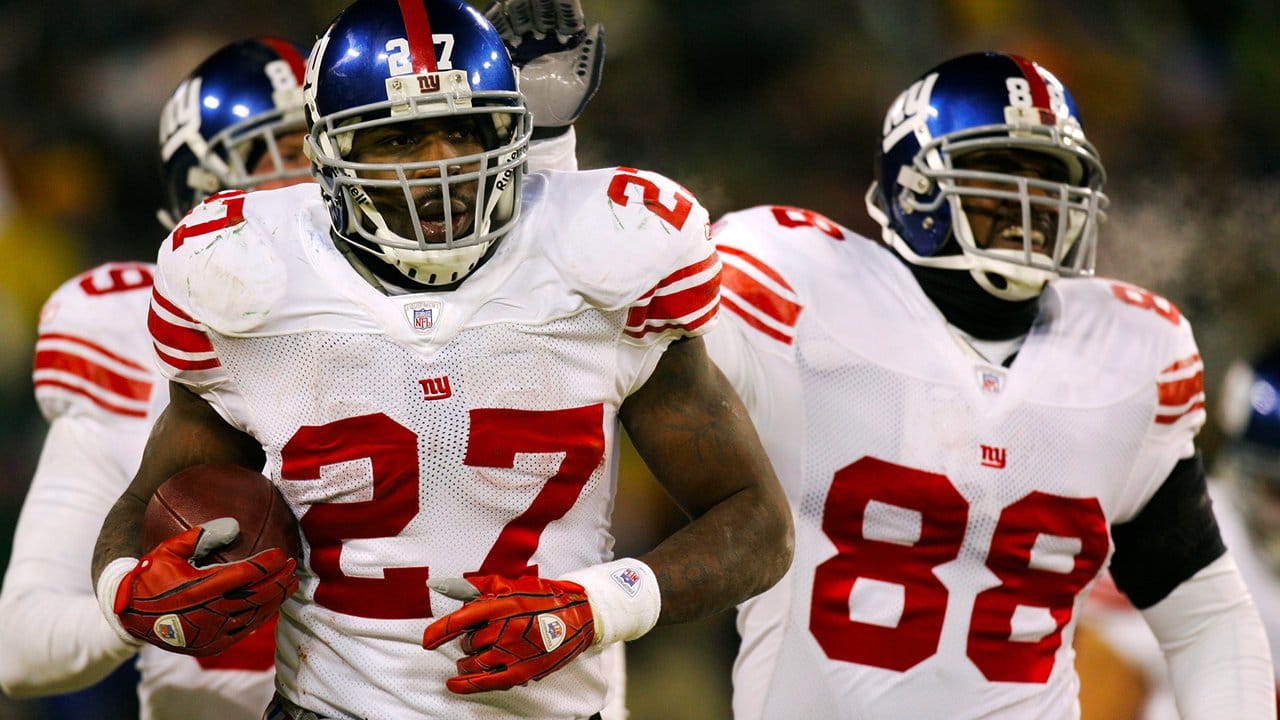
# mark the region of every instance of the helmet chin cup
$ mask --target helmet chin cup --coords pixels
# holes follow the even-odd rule
[[[476,267],[487,251],[490,241],[450,250],[410,250],[396,247],[378,246],[382,253],[381,258],[393,266],[408,278],[425,285],[445,285],[460,280]]]
[[[970,272],[976,283],[990,294],[1003,300],[1012,301],[1021,301],[1040,296],[1048,282],[1056,277],[1056,273],[986,258],[973,258]]]

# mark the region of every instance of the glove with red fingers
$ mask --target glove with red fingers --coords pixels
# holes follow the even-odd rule
[[[130,558],[116,559],[104,571],[98,581],[98,598],[111,625],[129,641],[144,641],[173,652],[201,656],[218,654],[273,618],[284,600],[297,590],[296,561],[276,547],[241,561],[198,567],[192,562],[233,541],[240,530],[233,518],[219,518],[164,540],[138,562]]]
[[[598,22],[587,28],[579,0],[495,0],[485,9],[485,15],[499,32],[520,72],[520,89],[524,95],[536,129],[566,128],[578,118],[600,85],[604,58],[604,30]]]
[[[461,636],[461,647],[466,655],[457,661],[458,674],[445,683],[451,692],[463,694],[506,689],[542,678],[563,666],[590,646],[595,640],[594,618],[584,589],[579,584],[527,576],[511,579],[495,576],[480,576],[465,580],[455,579],[429,582],[432,589],[455,599],[470,600],[462,608],[437,620],[424,631],[423,647],[432,649]]]
[[[466,603],[458,610],[442,617],[425,629],[422,646],[430,651],[458,637],[464,656],[457,661],[458,674],[445,683],[453,693],[464,694],[507,689],[543,678],[560,669],[593,644],[633,639],[653,628],[660,610],[660,599],[655,576],[643,562],[627,559],[579,570],[557,580],[528,576],[512,579],[490,576],[429,581],[432,590]]]

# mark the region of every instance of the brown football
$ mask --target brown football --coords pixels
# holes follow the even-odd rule
[[[216,550],[196,563],[200,565],[238,561],[274,547],[282,548],[289,557],[301,560],[301,543],[296,521],[284,498],[266,476],[241,466],[205,464],[191,467],[179,472],[164,482],[152,497],[145,512],[142,542],[145,553],[149,552],[163,540],[205,522],[222,517],[233,517],[239,522],[239,535],[232,543]]]

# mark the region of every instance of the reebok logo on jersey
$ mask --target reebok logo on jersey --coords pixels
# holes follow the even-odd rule
[[[439,318],[442,308],[442,303],[435,301],[420,301],[404,305],[406,318],[412,328],[420,334],[431,334],[439,323]]]
[[[545,652],[552,652],[562,644],[567,634],[565,623],[556,615],[549,613],[544,613],[537,616],[537,622]]]
[[[420,385],[423,387],[425,400],[436,400],[448,398],[452,395],[450,382],[447,375],[434,378],[419,380]]]
[[[985,445],[980,445],[981,457],[981,465],[987,467],[998,469],[1002,469],[1006,466],[1007,453],[1006,449]]]
[[[174,614],[167,614],[157,619],[153,626],[153,630],[160,639],[171,646],[180,647],[186,647],[186,642],[179,618]]]

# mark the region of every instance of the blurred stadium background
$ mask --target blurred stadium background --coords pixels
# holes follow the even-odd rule
[[[589,19],[605,23],[608,47],[604,84],[579,126],[579,158],[584,167],[623,164],[661,170],[697,193],[713,215],[761,203],[807,206],[868,235],[874,231],[861,203],[884,108],[926,68],[960,52],[994,48],[1024,54],[1051,68],[1078,98],[1088,132],[1110,171],[1111,220],[1104,227],[1098,272],[1146,286],[1172,299],[1194,323],[1206,365],[1211,400],[1227,361],[1280,338],[1280,64],[1280,7],[1273,0],[1012,2],[993,0],[828,0],[704,2],[693,0],[583,0]],[[46,428],[32,401],[30,359],[39,304],[64,278],[107,259],[152,259],[163,234],[153,216],[160,200],[156,131],[159,109],[175,85],[198,61],[226,42],[253,34],[277,34],[309,44],[345,3],[341,0],[299,0],[292,2],[133,0],[115,3],[63,0],[50,4],[5,2],[0,32],[0,338],[0,570],[6,562],[13,526]],[[691,627],[659,630],[631,645],[629,703],[634,720],[728,718],[729,670],[736,638],[730,613]],[[626,465],[616,522],[620,552],[640,552],[682,521],[635,458]],[[88,694],[48,701],[15,702],[0,697],[0,719],[137,717],[127,670]],[[1212,423],[1203,437],[1211,455],[1218,435]]]

